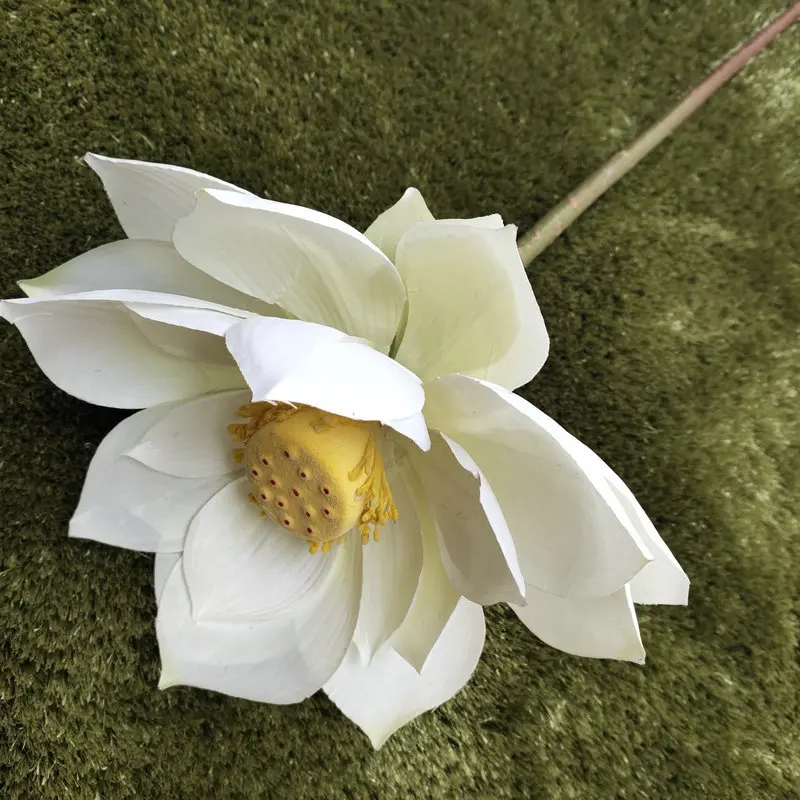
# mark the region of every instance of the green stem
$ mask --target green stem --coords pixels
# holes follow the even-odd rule
[[[566,199],[562,201],[518,240],[518,247],[523,263],[527,266],[591,205],[669,135],[750,60],[800,18],[800,0],[777,17],[750,40],[729,57],[662,119],[646,131],[628,148],[617,153],[613,158],[576,188]]]

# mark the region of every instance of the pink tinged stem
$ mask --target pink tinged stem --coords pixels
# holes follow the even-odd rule
[[[689,117],[712,95],[763,49],[800,18],[800,0],[777,17],[750,40],[729,57],[662,119],[651,127],[628,148],[617,153],[613,158],[581,184],[518,240],[518,247],[523,263],[527,266],[575,220],[591,205]]]

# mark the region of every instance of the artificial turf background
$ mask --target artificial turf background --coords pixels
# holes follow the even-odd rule
[[[150,557],[65,538],[92,450],[122,414],[74,401],[47,383],[12,326],[0,326],[0,795],[4,798],[474,798],[791,798],[800,794],[798,626],[798,324],[800,320],[800,29],[785,35],[536,261],[530,274],[552,336],[551,359],[525,394],[595,449],[627,480],[694,581],[688,608],[641,610],[647,666],[576,659],[543,646],[503,609],[490,610],[486,651],[471,685],[452,702],[401,731],[379,753],[321,694],[296,707],[268,707],[192,689],[158,690]],[[15,283],[121,234],[98,181],[79,159],[85,151],[189,165],[277,199],[314,206],[363,227],[410,184],[420,187],[437,216],[470,216],[498,211],[524,229],[668,108],[722,57],[782,7],[780,0],[445,0],[383,1],[5,0],[0,4],[0,292],[16,297]]]

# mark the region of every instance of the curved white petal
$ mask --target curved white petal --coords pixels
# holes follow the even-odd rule
[[[233,367],[234,361],[225,344],[224,336],[229,328],[249,316],[248,312],[193,298],[133,290],[103,290],[67,296],[63,299],[84,299],[119,300],[131,314],[131,318],[138,330],[154,345],[167,354],[195,361],[224,366]]]
[[[419,190],[410,186],[395,204],[380,214],[365,232],[365,236],[383,251],[386,256],[394,262],[398,245],[403,236],[418,224],[432,222],[434,218]],[[500,213],[486,216],[466,219],[443,219],[438,222],[451,224],[498,229],[504,227]]]
[[[425,488],[439,536],[440,551],[445,568],[453,584],[459,592],[474,602],[486,605],[501,602],[523,603],[524,599],[524,582],[513,539],[491,487],[475,463],[461,446],[442,434],[434,433],[429,453],[412,453],[412,460]]]
[[[352,335],[366,338],[378,351],[387,352],[395,336],[406,298],[402,282],[394,267],[384,254],[362,234],[344,223],[320,212],[232,192],[206,191],[199,193],[195,210],[176,225],[173,237],[174,244],[183,257],[218,280],[268,303],[275,303],[302,320],[330,325]]]
[[[97,247],[36,278],[19,282],[20,288],[30,297],[49,297],[103,290],[141,290],[188,297],[269,316],[282,313],[277,307],[271,306],[233,289],[192,266],[179,255],[170,241],[139,239],[126,239]]]
[[[458,224],[440,221],[416,226],[403,237],[398,248],[396,264],[408,292],[408,320],[395,357],[426,380],[448,373],[468,374],[513,389],[529,381],[540,369],[547,357],[549,342],[543,319],[516,247],[516,230],[512,225],[498,230],[480,225]]]
[[[185,326],[222,335],[232,323],[254,316],[251,312],[199,298],[139,289],[113,288],[96,289],[68,294],[45,292],[35,293],[29,297],[2,301],[25,307],[32,307],[39,304],[57,301],[118,302],[133,310],[140,316],[179,325],[184,324],[183,319],[187,320]],[[198,312],[193,317],[189,312]]]
[[[194,306],[187,297],[185,303],[155,302],[151,299],[141,302],[123,299],[124,306],[141,320],[146,320],[156,324],[148,327],[153,330],[161,329],[165,326],[179,327],[191,332],[198,332],[212,334],[214,338],[220,339],[225,336],[229,328],[246,318],[246,314],[227,310],[223,307],[215,308]],[[164,301],[169,296],[155,295]],[[116,296],[129,293],[115,292]]]
[[[90,464],[78,506],[69,524],[69,535],[129,549],[160,552],[182,551],[190,522],[199,509],[230,480],[231,476],[221,476],[199,480],[177,478],[157,472],[126,456],[127,452],[138,442],[148,429],[173,411],[179,412],[181,405],[164,405],[138,412],[123,420],[102,441]]]
[[[193,298],[145,291],[144,290],[100,290],[71,295],[60,296],[56,299],[75,301],[90,301],[94,300],[118,302],[131,313],[130,317],[139,332],[153,345],[166,354],[198,362],[229,367],[234,367],[235,363],[225,344],[224,335],[231,326],[250,316],[248,312]],[[53,298],[38,298],[45,301]],[[243,385],[243,380],[238,380],[239,385]]]
[[[201,331],[191,327],[185,327],[153,320],[138,312],[138,308],[126,305],[127,310],[132,311],[131,318],[138,331],[153,345],[168,355],[203,363],[229,367],[234,367],[235,363],[225,345],[224,335],[220,335]],[[195,316],[194,309],[185,316],[190,317]]]
[[[459,225],[496,230],[504,228],[503,218],[499,213],[489,215],[470,218],[442,218],[437,220],[439,223],[451,225]]]
[[[424,712],[435,708],[453,697],[470,679],[480,658],[485,638],[485,623],[481,607],[462,598],[436,642],[422,671],[418,674],[389,644],[383,647],[368,666],[361,662],[355,647],[351,647],[341,666],[324,687],[326,693],[341,711],[365,732],[376,749],[380,748],[394,732]]]
[[[592,598],[570,598],[558,597],[529,587],[527,596],[528,604],[523,608],[512,606],[515,613],[534,634],[547,644],[568,653],[579,656],[623,660],[644,664],[645,656],[630,590],[627,585],[608,596]]]
[[[101,179],[121,225],[128,237],[170,241],[176,222],[190,212],[195,204],[195,193],[201,189],[222,189],[249,195],[234,185],[205,174],[186,168],[163,164],[114,158],[88,153],[83,158]]]
[[[420,380],[412,373],[392,359],[335,329],[302,321],[252,317],[229,329],[226,339],[231,352],[253,393],[253,400],[305,404],[352,419],[377,420],[391,426],[394,420],[402,420],[421,411],[425,399]]]
[[[398,522],[388,522],[381,531],[379,541],[371,543],[363,549],[363,579],[361,607],[354,640],[364,663],[369,663],[375,653],[397,630],[407,615],[418,585],[423,560],[421,526],[415,508],[414,498],[407,484],[406,473],[409,467],[403,459],[393,464],[387,464],[387,477],[399,515]]]
[[[647,604],[664,604],[687,605],[690,582],[688,577],[677,561],[630,489],[614,471],[598,456],[585,445],[575,440],[587,457],[595,462],[599,471],[619,501],[642,540],[654,557],[630,582],[631,593],[634,603]]]
[[[142,318],[188,328],[221,336],[234,324],[253,316],[249,311],[194,297],[137,289],[107,288],[68,294],[47,294],[4,301],[25,308],[55,302],[100,302],[119,303]]]
[[[230,622],[195,621],[183,569],[183,558],[173,569],[164,587],[159,606],[156,627],[162,663],[161,689],[176,685],[189,685],[256,701],[283,704],[299,702],[321,688],[339,666],[351,642],[358,612],[360,589],[360,540],[350,536],[331,560],[332,564],[282,611],[262,620],[245,618]]]
[[[54,384],[71,395],[94,404],[119,408],[140,408],[191,397],[208,392],[242,387],[242,376],[235,366],[201,362],[174,355],[155,345],[137,326],[129,311],[122,304],[101,300],[74,300],[67,297],[54,299],[0,301],[0,315],[17,326],[41,369]]]
[[[418,672],[422,670],[428,659],[431,651],[455,609],[461,596],[448,577],[441,558],[435,523],[428,499],[418,477],[413,470],[404,471],[404,477],[420,523],[422,539],[422,569],[409,612],[391,639],[393,649]]]
[[[521,398],[497,386],[464,376],[450,375],[426,384],[426,417],[430,426],[447,434],[466,449],[488,479],[512,533],[526,583],[548,593],[571,597],[596,597],[611,594],[633,578],[652,557],[623,508],[594,463],[573,443],[577,441],[551,418]]]
[[[187,401],[169,411],[148,428],[126,455],[157,471],[182,478],[204,478],[221,476],[242,469],[234,463],[232,456],[233,442],[227,431],[227,425],[236,421],[236,412],[241,406],[250,401],[250,392],[246,390],[214,394]]]
[[[434,218],[427,206],[421,193],[415,187],[409,187],[395,204],[380,214],[365,232],[365,236],[378,247],[393,262],[395,261],[397,245],[404,234],[419,223],[432,222]]]
[[[179,551],[174,553],[156,553],[154,561],[154,576],[153,580],[154,586],[154,594],[157,606],[160,603],[161,597],[168,578],[172,570],[182,557]]]
[[[361,582],[361,548],[351,545],[337,547],[328,554],[310,554],[306,541],[294,535],[296,528],[285,529],[267,517],[261,517],[258,507],[248,502],[249,481],[243,477],[225,487],[207,502],[192,521],[183,552],[183,568],[191,599],[193,616],[196,621],[219,621],[268,619],[287,609],[308,591],[328,580],[330,574],[338,571],[342,580]]]
[[[401,419],[395,419],[385,423],[399,433],[416,444],[421,450],[426,451],[430,449],[431,441],[426,421],[423,414],[420,412],[409,417]]]

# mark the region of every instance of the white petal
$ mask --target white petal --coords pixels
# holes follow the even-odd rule
[[[222,366],[235,367],[235,363],[225,345],[224,337],[166,323],[150,320],[126,306],[132,313],[131,318],[138,331],[153,345],[166,354],[193,361]]]
[[[253,316],[251,312],[198,298],[146,290],[110,288],[79,292],[74,294],[41,294],[37,296],[6,301],[24,307],[33,307],[43,303],[72,301],[97,302],[101,301],[120,303],[139,317],[223,336],[231,325]]]
[[[431,441],[424,415],[420,412],[409,417],[392,420],[386,423],[390,427],[408,439],[414,442],[421,450],[426,451],[430,449]]]
[[[129,311],[118,303],[103,301],[58,299],[0,301],[0,315],[17,326],[41,369],[52,382],[71,395],[94,404],[119,408],[140,408],[186,398],[213,391],[242,387],[242,378],[235,366],[198,362],[169,354],[151,342],[136,325]]]
[[[172,570],[182,557],[179,551],[174,553],[156,553],[154,561],[154,593],[157,605],[160,603],[161,598],[167,580]]]
[[[138,330],[153,344],[167,354],[205,363],[233,367],[235,363],[225,344],[224,336],[229,328],[249,316],[247,312],[192,298],[157,293],[126,290],[105,290],[68,296],[64,299],[93,298],[122,301],[125,308],[132,313],[132,319]]]
[[[512,606],[513,610],[530,630],[547,644],[568,653],[579,656],[622,660],[644,663],[645,655],[629,587],[625,586],[610,595],[594,598],[563,598],[530,588],[527,595],[528,604],[523,608]]]
[[[183,328],[191,332],[201,332],[211,334],[216,338],[224,337],[230,327],[246,318],[248,314],[235,312],[221,307],[217,309],[165,302],[155,302],[148,300],[144,302],[125,301],[124,306],[142,320],[147,320],[156,324],[148,327],[154,330],[168,326]],[[155,295],[163,300],[168,296]],[[116,296],[128,293],[115,292]],[[189,302],[189,298],[184,299]]]
[[[666,604],[687,605],[690,582],[688,577],[663,540],[630,489],[615,472],[592,451],[580,442],[579,444],[588,458],[595,462],[600,472],[619,501],[643,541],[653,556],[653,560],[646,565],[629,583],[634,603],[649,604]]]
[[[405,233],[419,223],[432,222],[434,218],[427,206],[421,193],[415,188],[409,187],[395,204],[378,216],[365,232],[365,236],[378,247],[382,250],[389,259],[394,262],[398,243]]]
[[[418,477],[412,469],[403,473],[421,525],[423,556],[422,569],[411,606],[403,622],[392,638],[392,646],[417,672],[421,671],[426,663],[432,649],[454,611],[461,596],[448,577],[441,559],[435,523],[427,497]]]
[[[250,392],[246,390],[212,394],[185,402],[170,410],[145,432],[128,454],[132,458],[157,471],[182,478],[198,478],[217,477],[241,470],[232,459],[233,442],[227,431],[227,425],[236,421],[236,412],[244,404],[250,402]]]
[[[522,603],[524,598],[524,582],[512,537],[492,489],[470,456],[456,443],[441,434],[433,434],[430,452],[426,453],[412,453],[412,460],[425,488],[439,535],[440,549],[444,565],[453,584],[461,594],[482,605],[504,602]]]
[[[207,689],[250,700],[282,704],[299,702],[321,688],[339,666],[351,642],[358,612],[360,589],[360,540],[350,536],[331,558],[332,565],[279,613],[265,620],[241,619],[234,622],[194,621],[181,559],[168,578],[161,597],[156,626],[162,662],[161,688],[182,684]]]
[[[221,189],[248,194],[232,184],[190,169],[176,166],[131,160],[118,159],[87,153],[83,159],[100,177],[122,227],[128,237],[170,241],[176,222],[191,211],[195,204],[195,193],[201,189]]]
[[[463,376],[447,376],[426,385],[426,418],[430,426],[447,434],[466,449],[488,479],[512,533],[526,583],[549,593],[572,597],[596,597],[614,593],[642,569],[651,556],[620,503],[595,466],[573,442],[577,441],[552,419],[521,398],[494,385]]]
[[[225,334],[231,326],[250,316],[249,312],[193,298],[147,291],[111,289],[86,292],[71,295],[47,296],[22,302],[33,303],[55,299],[66,301],[98,301],[120,302],[131,314],[131,320],[142,335],[156,347],[168,355],[223,366],[234,367],[234,360],[227,349],[224,339]]]
[[[258,507],[248,502],[249,481],[242,477],[219,492],[206,503],[193,520],[184,548],[184,572],[192,602],[193,616],[196,621],[219,621],[268,619],[287,609],[306,592],[328,580],[329,573],[339,571],[345,580],[361,582],[361,546],[353,558],[353,546],[338,546],[329,554],[311,554],[305,542],[271,520],[260,516]]]
[[[171,412],[179,413],[180,405],[165,405],[145,410],[132,415],[121,422],[102,441],[90,464],[78,506],[70,522],[68,535],[130,549],[160,552],[181,551],[192,518],[208,499],[230,480],[230,475],[200,480],[190,480],[168,476],[150,469],[125,455],[155,423]]]
[[[403,460],[387,466],[387,477],[399,515],[398,522],[388,522],[382,529],[379,541],[370,544],[363,549],[363,580],[361,608],[354,640],[364,662],[368,663],[376,652],[396,631],[406,617],[418,585],[423,560],[421,527],[415,508],[414,499],[407,484],[408,463]]]
[[[508,388],[515,388],[527,382],[539,371],[547,356],[549,342],[543,320],[518,253],[513,225],[499,230],[476,225],[435,222],[417,226],[403,237],[398,248],[397,267],[406,286],[409,301],[407,325],[395,357],[426,380],[448,373],[461,373],[488,380]]]
[[[434,221],[434,217],[428,208],[422,195],[416,188],[409,187],[395,204],[378,216],[365,232],[365,236],[383,251],[386,256],[394,262],[398,245],[403,236],[417,225]],[[503,228],[502,218],[498,213],[487,216],[467,219],[444,219],[439,222],[493,229]]]
[[[422,672],[418,673],[389,645],[382,648],[368,666],[361,662],[355,647],[351,647],[341,666],[323,688],[340,710],[366,733],[375,749],[379,749],[394,732],[424,712],[435,708],[453,697],[470,679],[480,658],[485,638],[485,623],[481,607],[462,598],[434,646]]]
[[[456,218],[443,218],[438,220],[439,223],[451,225],[459,225],[496,230],[502,229],[504,225],[501,214],[493,214],[479,217],[458,219]]]
[[[189,297],[239,309],[249,310],[264,315],[276,315],[277,307],[267,305],[227,286],[195,268],[181,257],[169,241],[138,239],[127,239],[103,245],[87,252],[37,278],[18,283],[28,297],[48,297],[102,290],[142,290]]]
[[[228,346],[253,393],[253,400],[305,404],[346,417],[363,420],[378,420],[390,426],[394,420],[402,420],[421,411],[424,401],[420,379],[390,358],[332,328],[300,321],[253,317],[231,328],[226,336]]]
[[[176,226],[173,238],[176,248],[187,260],[213,277],[241,291],[280,306],[299,319],[330,325],[352,335],[366,338],[378,351],[387,352],[395,336],[405,301],[403,285],[392,263],[362,234],[339,220],[316,211],[231,192],[199,192],[196,209]]]

